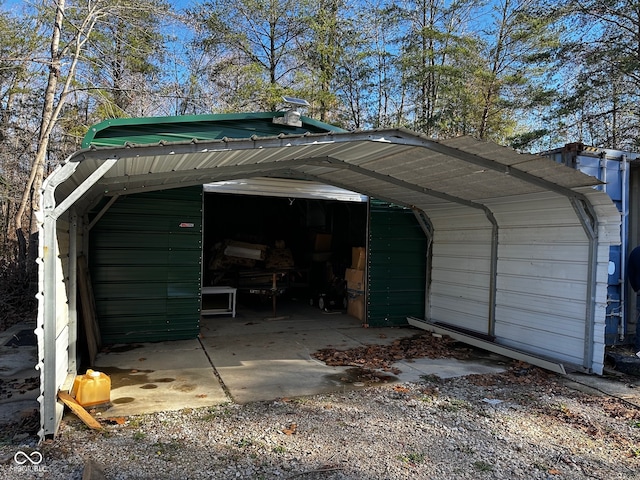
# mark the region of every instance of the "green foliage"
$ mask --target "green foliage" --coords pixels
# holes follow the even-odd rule
[[[297,47],[302,43],[305,30],[305,1],[281,0],[274,1],[252,0],[235,1],[227,0],[209,0],[196,9],[189,12],[190,21],[199,23],[204,28],[203,35],[197,43],[207,55],[215,55],[211,65],[212,69],[216,71],[216,81],[221,81],[225,84],[253,86],[252,93],[254,97],[242,97],[250,105],[260,105],[263,109],[275,110],[281,101],[279,94],[286,89],[291,87],[295,72],[299,65],[300,53]],[[226,68],[228,66],[243,68],[242,75],[234,76],[235,70]]]
[[[424,462],[426,457],[424,453],[418,452],[408,452],[398,458],[404,462],[409,464],[416,465]]]
[[[526,151],[530,150],[532,145],[539,140],[543,138],[550,133],[548,129],[544,128],[542,129],[538,129],[525,132],[521,134],[517,134],[510,138],[510,146],[515,149],[518,150]]]
[[[640,40],[637,34],[637,26],[640,21],[640,13],[636,2],[602,1],[588,0],[581,3],[567,0],[555,6],[550,5],[548,15],[564,33],[556,51],[556,81],[561,87],[557,102],[546,118],[554,130],[562,130],[567,141],[578,141],[598,147],[621,149],[638,149],[637,139],[640,135]]]

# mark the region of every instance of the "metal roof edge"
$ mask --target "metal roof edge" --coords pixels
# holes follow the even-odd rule
[[[348,130],[343,129],[334,125],[328,124],[324,122],[307,117],[301,115],[301,120],[303,124],[309,125],[313,126],[317,128],[322,128],[326,129],[331,132],[342,133],[348,133]],[[279,114],[284,115],[284,112],[275,112]]]
[[[281,134],[273,136],[267,136],[261,137],[253,135],[254,136],[243,138],[230,138],[226,137],[218,139],[211,139],[199,141],[193,140],[181,140],[173,142],[164,141],[146,144],[127,143],[123,145],[104,145],[96,146],[92,145],[84,146],[69,156],[65,162],[78,161],[77,158],[82,156],[106,159],[117,155],[117,151],[132,151],[137,149],[188,147],[192,148],[196,145],[202,149],[207,145],[221,145],[238,144],[250,142],[261,142],[265,143],[274,141],[281,142],[285,140],[306,139],[315,137],[320,138],[328,136],[332,138],[337,138],[343,136],[357,135],[359,140],[372,140],[363,134],[369,134],[373,131],[369,131],[356,133],[343,130],[344,131],[308,132],[301,134]],[[103,152],[108,155],[102,156]]]
[[[500,146],[494,142],[484,141],[467,136],[447,141],[440,141],[429,138],[425,135],[403,128],[353,131],[333,131],[296,133],[262,137],[209,139],[201,141],[193,140],[182,140],[174,142],[163,141],[150,144],[131,144],[107,146],[92,146],[80,150],[71,155],[66,162],[81,161],[88,158],[101,159],[136,156],[132,151],[140,149],[164,149],[171,148],[171,152],[155,152],[155,154],[165,154],[188,153],[196,150],[205,151],[209,145],[218,147],[224,145],[223,149],[246,148],[249,141],[255,148],[301,145],[317,139],[322,142],[323,137],[337,142],[352,141],[373,141],[426,147],[468,162],[517,176],[526,181],[544,184],[546,188],[558,191],[565,195],[572,196],[579,195],[569,187],[552,182],[520,170],[518,167],[530,160],[539,161],[545,157],[528,154],[522,154],[508,147]],[[455,144],[457,139],[471,139],[479,144],[494,144],[523,159],[519,162],[510,165],[498,162],[488,157],[466,151]],[[594,178],[576,170],[576,173],[592,180]],[[549,164],[558,165],[551,159],[547,159]],[[600,181],[589,183],[596,186]],[[264,117],[265,113],[255,114]]]
[[[627,160],[632,161],[640,160],[640,152],[637,152],[629,150],[621,150],[613,148],[592,146],[583,144],[580,142],[571,142],[573,143],[568,143],[563,146],[538,152],[534,155],[544,156],[548,156],[565,153],[574,153],[579,156],[601,157],[612,160],[616,160],[623,156],[625,156]],[[567,148],[574,145],[579,146],[578,150],[572,150]]]

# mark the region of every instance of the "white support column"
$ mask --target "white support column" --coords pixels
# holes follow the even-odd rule
[[[68,295],[69,309],[69,323],[68,374],[75,376],[77,372],[77,351],[78,329],[77,300],[77,266],[78,250],[77,245],[78,223],[78,217],[74,208],[70,211],[69,240],[69,273],[68,277],[69,291]]]

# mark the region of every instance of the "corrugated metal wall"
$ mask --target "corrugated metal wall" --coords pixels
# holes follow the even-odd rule
[[[202,222],[202,188],[200,186],[131,195],[118,199],[90,232],[90,265],[98,318],[103,344],[185,339],[195,337],[199,334]]]
[[[434,226],[432,278],[429,315],[431,320],[493,336],[502,344],[543,356],[559,359],[574,365],[582,365],[585,360],[585,346],[588,321],[585,306],[590,279],[589,264],[589,240],[569,200],[563,196],[553,197],[546,193],[486,202],[498,224],[497,275],[494,323],[489,323],[492,225],[482,210],[473,211],[453,208],[427,212]],[[595,325],[596,339],[603,326]],[[607,271],[605,266],[598,271]]]
[[[632,168],[630,169],[629,188],[629,207],[628,253],[636,247],[640,245],[640,165],[632,163]],[[634,334],[637,328],[637,323],[640,319],[638,297],[630,286],[629,282],[625,278],[625,286],[627,289],[626,320],[628,333]]]
[[[518,348],[525,348],[541,355],[563,359],[570,363],[579,365],[583,363],[585,344],[585,301],[590,280],[588,263],[584,259],[589,257],[589,241],[569,201],[564,197],[553,198],[546,194],[544,199],[541,195],[495,202],[491,207],[500,223],[495,333],[508,345]]]
[[[371,199],[370,208],[367,309],[369,325],[374,327],[403,325],[407,324],[406,316],[424,317],[425,308],[425,293],[427,262],[427,243],[425,235],[411,210]]]
[[[491,260],[492,225],[483,211],[453,205],[447,208],[434,209],[426,212],[434,225],[433,256],[431,274],[431,291],[428,316],[432,321],[442,322],[462,328],[484,334],[488,334],[488,315],[490,310]]]
[[[58,220],[57,250],[55,254],[58,260],[56,263],[56,278],[57,282],[56,291],[56,303],[58,306],[56,320],[56,351],[58,355],[56,356],[55,375],[57,384],[63,384],[67,378],[69,371],[69,339],[70,335],[68,295],[69,284],[64,272],[68,271],[69,259],[69,223],[66,218]]]
[[[628,203],[627,192],[627,164],[622,161],[622,153],[616,154],[612,152],[614,158],[609,158],[597,150],[592,152],[584,152],[579,154],[574,158],[575,168],[604,182],[605,183],[597,188],[607,193],[622,214],[622,222],[621,231],[623,236],[621,245],[610,246],[609,258],[612,272],[608,280],[608,297],[605,334],[605,342],[609,345],[620,343],[619,330],[623,308],[622,304],[623,300],[622,289],[626,287],[626,280],[623,276],[624,269],[622,264],[630,252],[627,235],[628,216],[629,208],[634,203]]]

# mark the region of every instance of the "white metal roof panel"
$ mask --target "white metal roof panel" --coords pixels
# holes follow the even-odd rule
[[[291,171],[321,179],[327,183],[344,182],[345,174],[349,173],[353,182],[357,176],[367,181],[375,178],[370,187],[379,188],[388,183],[404,183],[415,190],[424,189],[444,194],[452,200],[479,201],[483,199],[544,191],[545,187],[527,180],[529,176],[566,188],[596,185],[598,181],[578,171],[563,167],[550,159],[520,154],[510,149],[465,137],[439,142],[402,130],[367,132],[296,135],[254,139],[228,139],[197,143],[180,142],[162,145],[94,148],[77,152],[68,161],[80,163],[73,175],[55,191],[58,201],[66,197],[107,158],[118,158],[117,162],[91,190],[85,198],[94,198],[105,190],[110,194],[127,191],[196,183],[259,175],[267,172],[276,177],[278,171]],[[515,171],[524,176],[512,175]]]

